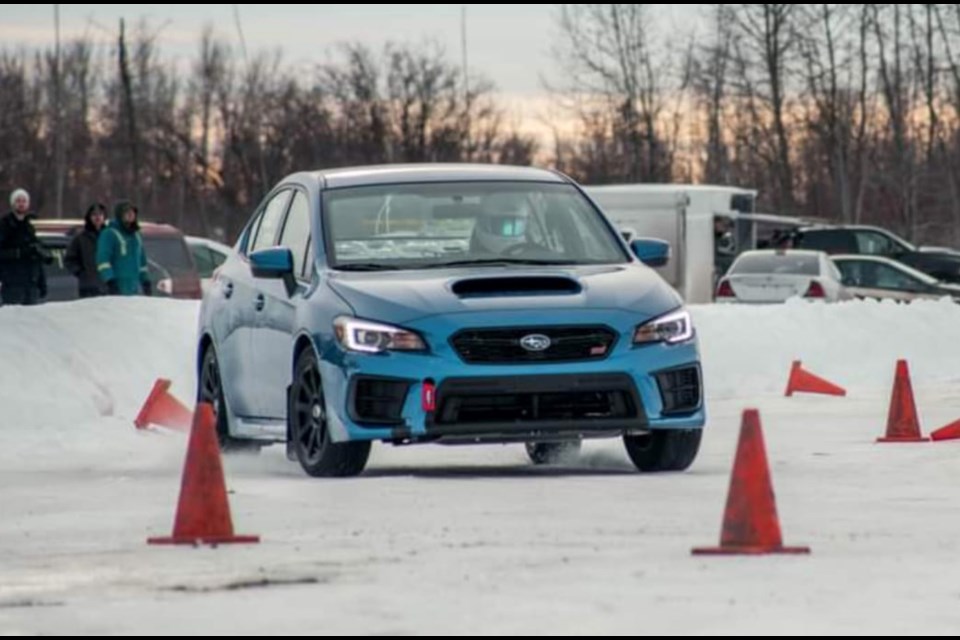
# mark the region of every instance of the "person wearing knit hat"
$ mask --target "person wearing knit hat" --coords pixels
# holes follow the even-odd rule
[[[26,190],[19,188],[11,193],[10,199],[11,211],[0,220],[0,298],[3,304],[28,305],[36,304],[47,295],[47,284],[43,264],[52,262],[50,252],[39,241],[32,223],[33,215],[29,213],[30,197]]]
[[[12,210],[16,211],[18,210],[24,213],[29,209],[30,201],[29,193],[25,189],[19,188],[13,191],[10,196],[10,205]]]
[[[99,235],[96,254],[97,270],[110,295],[152,295],[152,289],[145,250],[137,221],[138,209],[130,201],[120,200],[114,206],[114,218]]]

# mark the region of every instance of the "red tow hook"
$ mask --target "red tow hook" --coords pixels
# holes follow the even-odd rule
[[[421,392],[421,398],[422,408],[424,412],[429,413],[435,411],[436,405],[435,383],[431,379],[427,379],[422,383]]]

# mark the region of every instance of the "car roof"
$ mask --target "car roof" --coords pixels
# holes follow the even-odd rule
[[[188,245],[201,245],[226,254],[232,253],[234,249],[230,246],[212,239],[195,236],[185,236]]]
[[[833,231],[837,230],[856,231],[877,231],[889,235],[899,237],[888,229],[878,226],[870,225],[848,224],[816,224],[802,227],[799,231],[803,232],[816,231]]]
[[[743,251],[737,256],[770,255],[799,256],[809,256],[814,257],[822,255],[827,255],[823,252],[818,250],[802,249],[784,248],[786,249],[758,249]]]
[[[322,189],[329,189],[384,184],[433,182],[502,181],[544,182],[562,184],[570,184],[571,180],[559,172],[539,168],[504,165],[457,163],[425,163],[421,164],[403,164],[348,167],[305,172],[290,175],[285,180],[291,180],[297,178],[315,180]]]
[[[51,232],[38,230],[36,234],[39,239],[47,241],[52,241],[56,244],[62,242],[64,245],[70,240],[67,234],[60,232]]]
[[[71,234],[82,228],[85,223],[83,219],[77,219],[66,218],[62,219],[36,219],[32,221],[37,232],[41,232]],[[169,224],[144,221],[138,221],[141,231],[144,235],[159,236],[167,235],[172,236],[179,236],[183,235],[179,229]]]

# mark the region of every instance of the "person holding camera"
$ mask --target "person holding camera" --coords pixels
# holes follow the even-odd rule
[[[0,220],[0,298],[3,304],[20,305],[35,305],[47,296],[47,284],[43,264],[52,262],[50,251],[39,242],[32,221],[34,217],[29,211],[30,205],[30,195],[23,189],[16,189],[10,196],[11,211]]]

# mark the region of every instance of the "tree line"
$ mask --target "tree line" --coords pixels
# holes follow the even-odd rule
[[[286,63],[280,53],[248,54],[207,28],[190,63],[177,63],[161,55],[157,31],[142,23],[131,30],[121,21],[108,44],[84,38],[39,51],[2,50],[0,62],[0,192],[26,186],[44,216],[77,216],[89,202],[124,197],[137,201],[147,218],[172,222],[188,231],[231,240],[271,185],[293,170],[393,162],[470,161],[553,166],[586,183],[645,182],[705,182],[758,188],[760,210],[841,222],[883,224],[915,241],[960,246],[960,4],[708,4],[694,29],[669,26],[650,4],[556,4],[555,68],[545,70],[547,89],[559,115],[549,141],[511,127],[493,83],[465,70],[439,46],[388,43],[379,49],[343,43],[325,62],[312,65]]]

